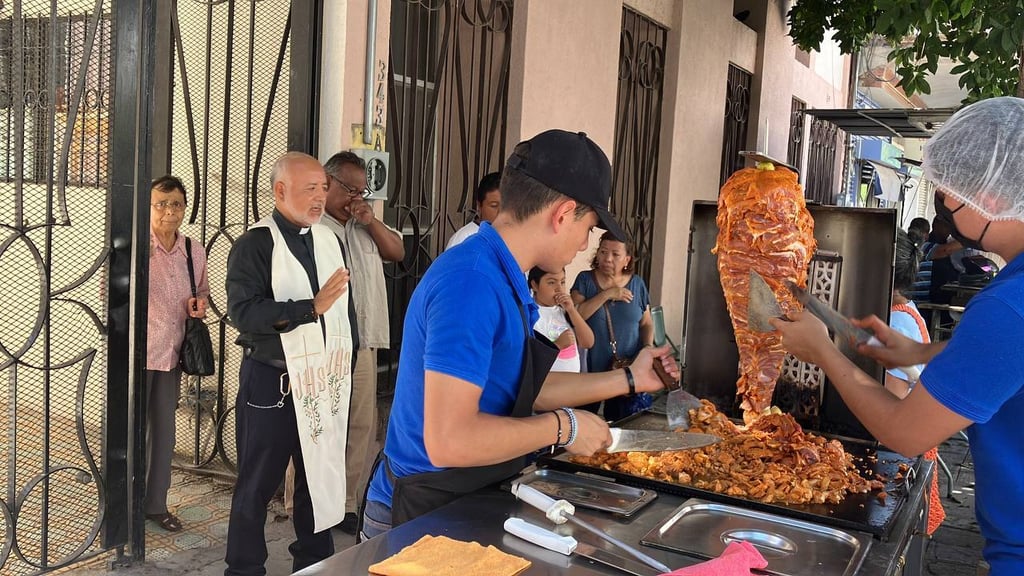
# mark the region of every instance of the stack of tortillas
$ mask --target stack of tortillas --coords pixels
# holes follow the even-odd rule
[[[531,563],[525,559],[504,553],[493,546],[484,547],[475,542],[463,542],[443,536],[426,536],[402,550],[397,554],[368,568],[371,574],[382,576],[464,576],[469,574],[484,576],[514,576],[529,567]]]

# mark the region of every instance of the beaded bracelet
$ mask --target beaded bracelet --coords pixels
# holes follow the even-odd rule
[[[571,446],[575,441],[577,437],[578,425],[577,419],[572,408],[562,407],[561,410],[565,412],[569,419],[570,427],[568,440],[561,446],[565,447]]]
[[[550,453],[553,454],[555,449],[562,446],[561,441],[563,431],[562,426],[561,419],[557,413],[557,411],[550,412],[556,417],[557,425],[557,433],[556,442],[550,446]]]
[[[631,371],[630,367],[626,366],[624,369],[628,385],[629,390],[628,395],[633,397],[636,393],[635,381]]]

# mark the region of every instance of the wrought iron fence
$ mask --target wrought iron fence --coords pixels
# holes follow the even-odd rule
[[[805,197],[810,200],[829,205],[835,204],[838,191],[835,185],[836,155],[840,137],[840,132],[837,126],[827,121],[816,119],[811,124],[810,129]]]
[[[123,451],[110,455],[109,445],[126,443],[128,430],[110,422],[124,423],[124,414],[110,415],[107,396],[108,362],[123,362],[128,350],[108,350],[108,242],[113,226],[109,219],[111,100],[115,49],[112,0],[15,0],[0,3],[0,222],[0,351],[0,432],[0,454],[0,572],[13,575],[44,572],[72,564],[125,541],[98,538],[111,504],[108,489],[118,493],[123,505],[126,485]]]
[[[170,171],[186,183],[189,210],[182,231],[203,244],[207,252],[210,301],[209,322],[218,366],[217,374],[207,378],[187,377],[177,411],[175,462],[181,466],[234,472],[236,462],[234,422],[234,406],[242,354],[234,342],[239,332],[227,321],[225,278],[228,254],[233,243],[253,223],[274,209],[268,176],[274,160],[288,149],[290,83],[288,76],[291,50],[292,4],[289,0],[263,0],[246,2],[174,1],[171,16],[173,94],[170,103]]]
[[[789,133],[789,141],[787,153],[787,163],[797,168],[798,171],[803,172],[803,151],[805,120],[805,115],[806,103],[796,98],[792,99]]]
[[[720,185],[723,185],[732,174],[744,166],[744,159],[737,154],[746,147],[748,134],[750,99],[750,92],[752,81],[752,75],[735,65],[730,64],[727,80],[724,133],[721,164]]]
[[[454,231],[474,217],[473,191],[481,177],[500,168],[506,156],[505,141],[513,7],[513,0],[393,0],[392,6],[387,143],[392,155],[393,191],[385,210],[385,221],[403,232],[406,245],[405,261],[386,265],[391,326],[392,350],[380,354],[379,363],[384,369],[378,388],[380,414],[385,419],[392,394],[405,310],[418,281]]]
[[[649,283],[654,235],[654,227],[661,128],[661,117],[667,28],[625,6],[623,12],[618,77],[618,87],[613,172],[612,212],[617,215],[635,245],[636,272]]]

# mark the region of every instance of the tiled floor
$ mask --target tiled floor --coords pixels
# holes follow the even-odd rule
[[[152,521],[146,521],[146,558],[152,561],[162,560],[177,552],[199,548],[206,548],[223,545],[226,539],[233,485],[214,479],[175,470],[172,474],[172,489],[168,496],[168,507],[182,521],[183,531],[175,533],[168,532]]]

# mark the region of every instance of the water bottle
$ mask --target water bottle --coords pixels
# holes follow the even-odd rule
[[[651,306],[651,315],[653,323],[654,333],[654,338],[653,343],[655,347],[659,347],[667,343],[664,316],[664,312],[661,305]]]

